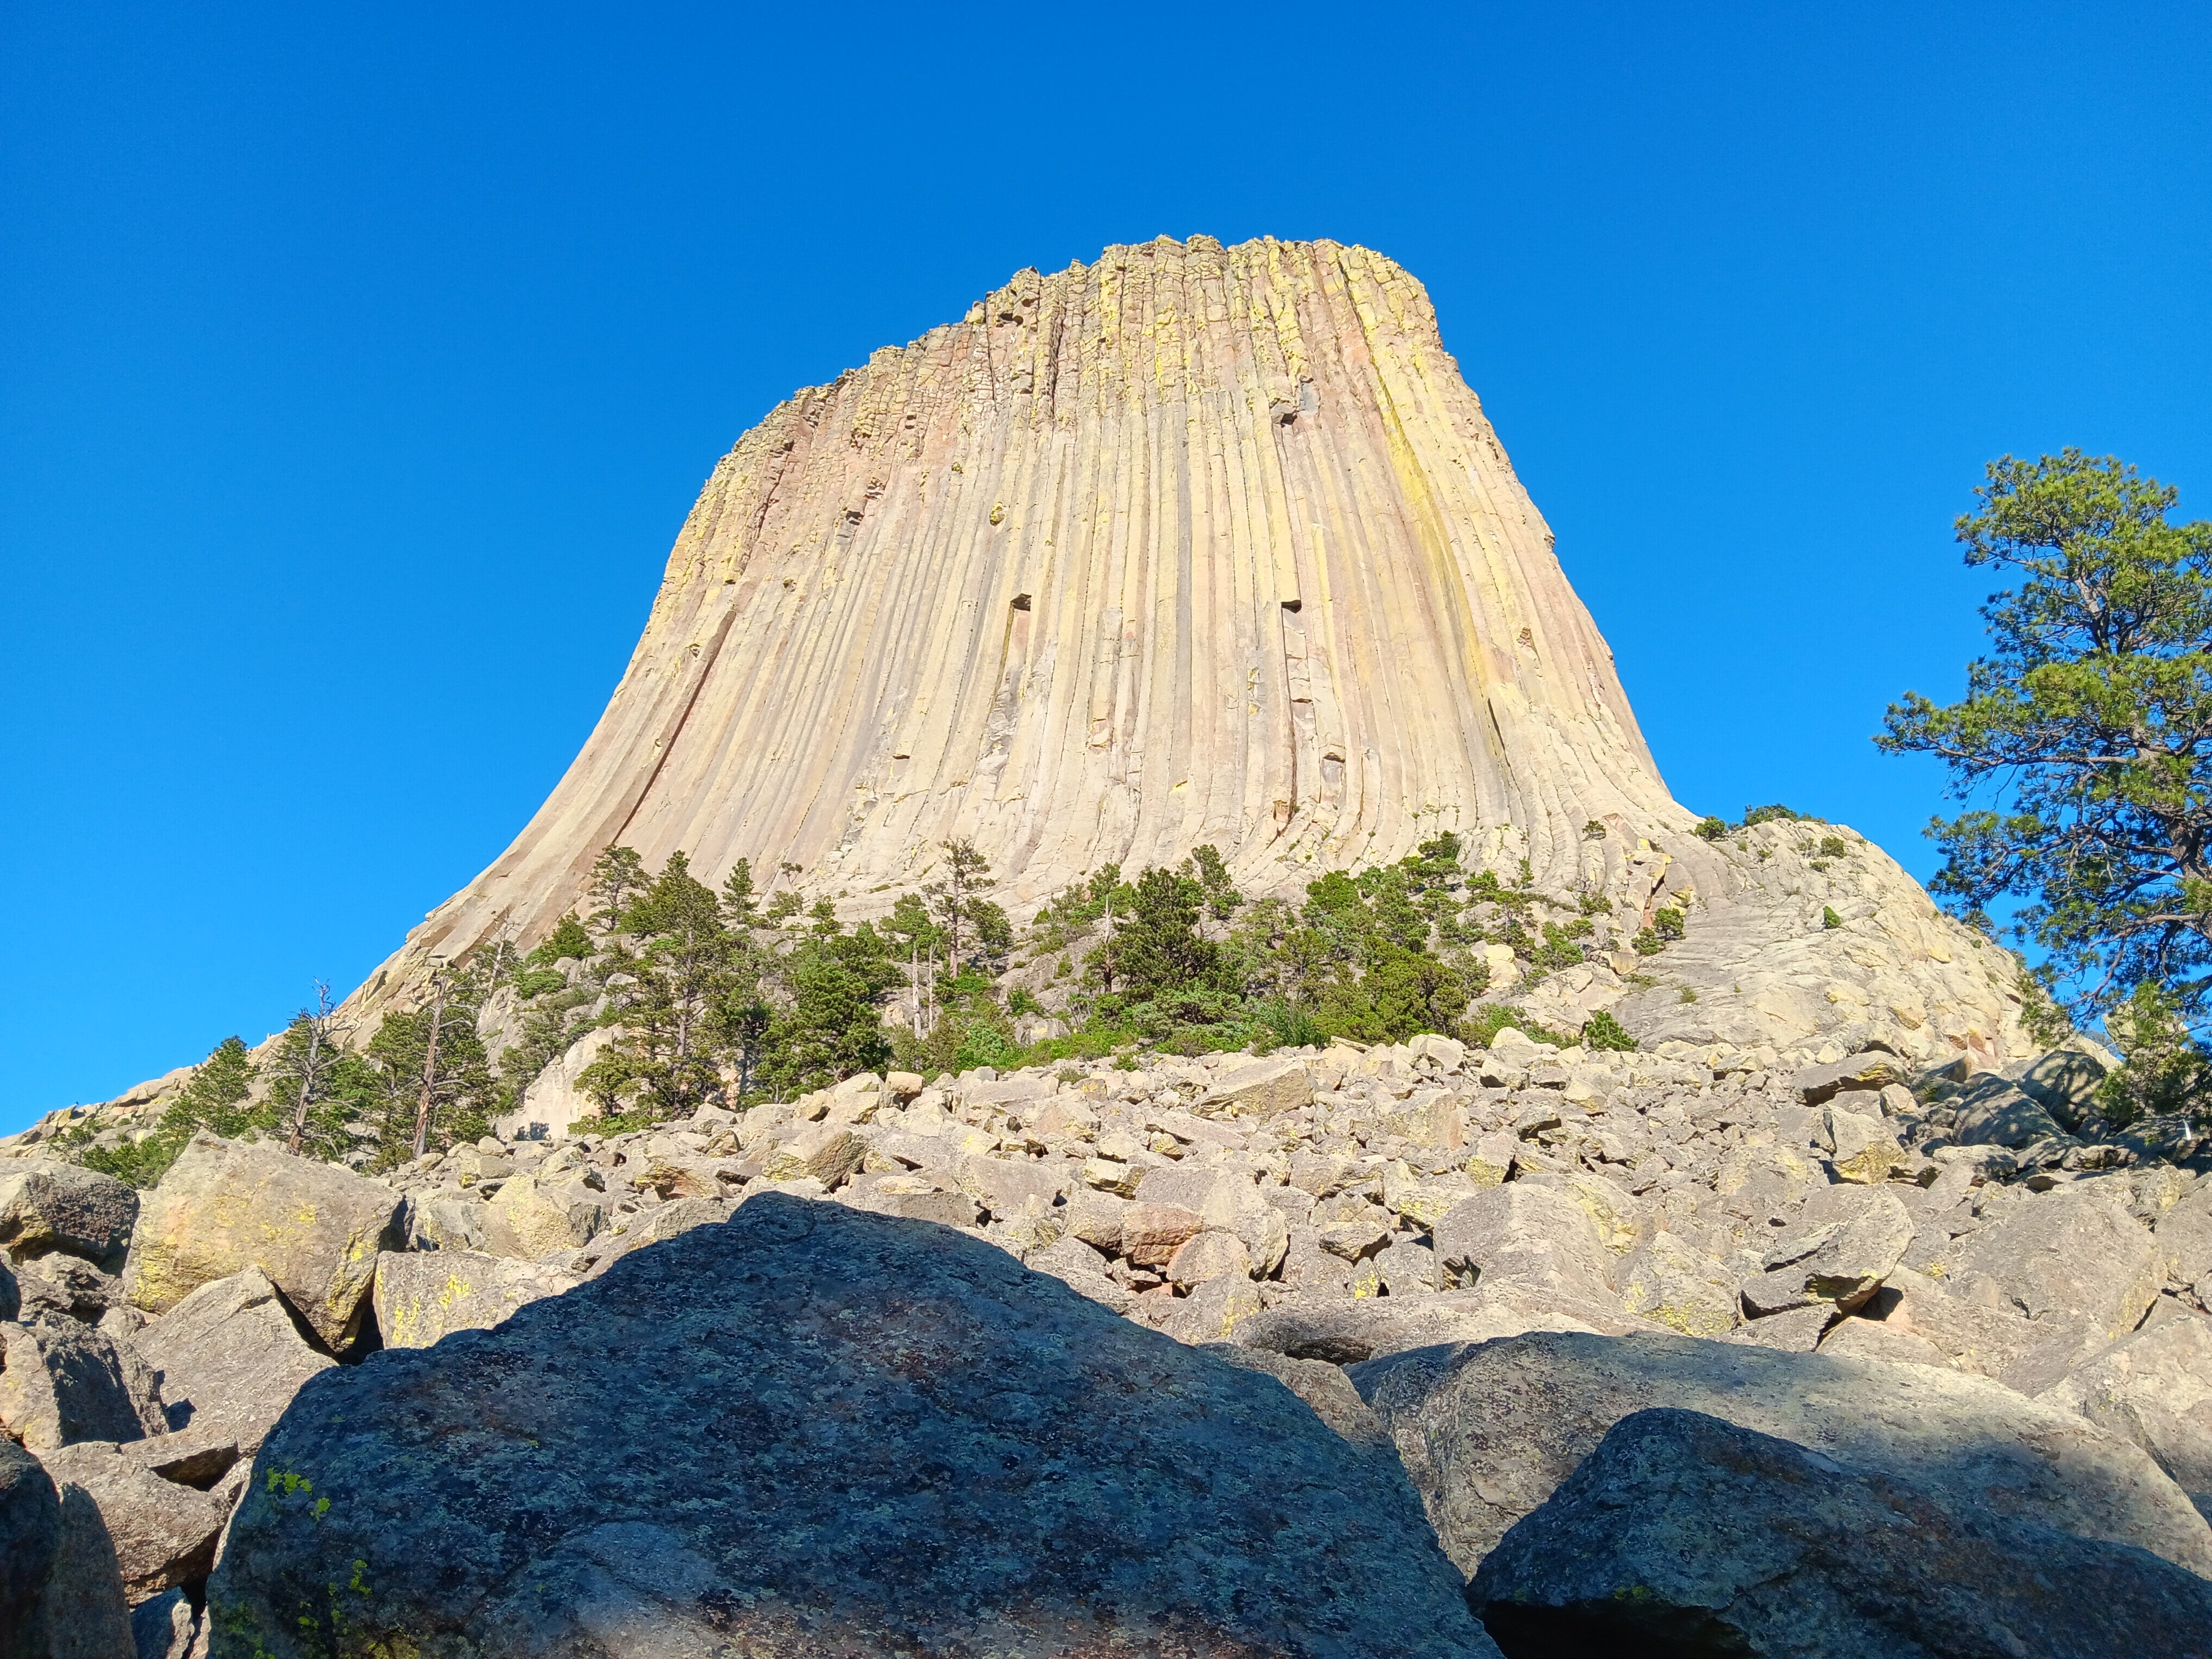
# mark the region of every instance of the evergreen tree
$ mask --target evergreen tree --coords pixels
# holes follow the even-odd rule
[[[1200,937],[1196,927],[1205,892],[1198,880],[1156,866],[1145,871],[1135,885],[1132,914],[1103,948],[1101,961],[1122,997],[1128,1002],[1177,1001],[1218,988],[1221,956],[1219,946]]]
[[[793,999],[791,1008],[775,1023],[767,1040],[766,1071],[778,1086],[796,1090],[818,1086],[888,1064],[891,1051],[883,1025],[878,1000],[900,979],[884,939],[865,922],[853,933],[817,934],[796,948],[786,968]]]
[[[757,919],[756,893],[749,860],[739,858],[726,875],[721,894],[720,907],[722,918],[726,927],[740,933],[754,926]]]
[[[562,916],[551,933],[529,956],[532,963],[548,967],[563,959],[583,960],[593,954],[594,946],[588,932],[573,909]],[[499,976],[495,969],[491,975],[495,981]]]
[[[297,1013],[280,1038],[267,1066],[269,1103],[277,1115],[289,1151],[335,1161],[353,1149],[353,1121],[377,1086],[374,1074],[344,1047],[350,1030],[340,1022],[325,983],[317,981],[315,1006]]]
[[[951,972],[959,974],[963,938],[973,938],[975,890],[988,882],[990,872],[988,860],[969,840],[963,839],[939,843],[945,856],[943,878],[925,887],[924,893],[931,913],[945,933]]]
[[[428,1002],[419,1010],[388,1012],[366,1048],[366,1058],[375,1069],[380,1091],[374,1115],[376,1166],[388,1169],[434,1151],[443,1152],[489,1133],[489,1109],[496,1102],[496,1085],[475,1023],[478,1003],[475,977],[448,973],[441,976]]]
[[[634,897],[643,891],[648,884],[641,857],[633,849],[624,846],[610,846],[601,854],[592,872],[589,890],[600,907],[593,913],[592,921],[609,934],[624,931],[627,909]]]

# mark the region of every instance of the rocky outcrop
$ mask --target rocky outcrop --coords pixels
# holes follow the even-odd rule
[[[0,1249],[18,1262],[61,1252],[113,1270],[121,1266],[139,1207],[138,1193],[115,1177],[65,1163],[33,1158],[0,1164]]]
[[[1279,1383],[1139,1329],[987,1245],[945,1230],[771,1194],[746,1202],[726,1224],[693,1229],[564,1297],[531,1304],[495,1331],[466,1333],[319,1379],[270,1440],[210,1591],[214,1655],[374,1654],[392,1642],[491,1656],[577,1650],[659,1654],[736,1649],[819,1652],[1164,1650],[1192,1655],[1478,1655],[1491,1651],[1410,1496]]]
[[[1812,1449],[1692,1412],[1655,1408],[1618,1422],[1543,1505],[1516,1523],[1484,1561],[1468,1594],[1509,1659],[1596,1652],[1738,1655],[1984,1655],[2004,1659],[2106,1659],[2118,1639],[2136,1652],[2180,1655],[2212,1652],[2212,1583],[2142,1551],[2075,1535],[2027,1516],[1966,1504],[1896,1468],[1856,1468],[1847,1451]]]
[[[1409,1351],[1352,1367],[1349,1374],[1362,1396],[1390,1430],[1448,1553],[1471,1574],[1516,1522],[1543,1503],[1621,1419],[1658,1406],[1699,1413],[1821,1451],[1856,1469],[1921,1483],[1965,1518],[1983,1510],[2143,1550],[2212,1577],[2212,1528],[2147,1455],[2065,1410],[2027,1399],[1994,1382],[1932,1368],[1876,1364],[1678,1337],[1538,1334],[1478,1345]]]
[[[373,1302],[382,1345],[390,1348],[428,1346],[455,1330],[492,1328],[527,1303],[573,1288],[580,1281],[577,1275],[538,1264],[460,1250],[441,1250],[429,1253],[386,1253],[380,1256]]]
[[[711,882],[743,856],[760,872],[794,864],[800,893],[872,915],[929,879],[946,838],[971,838],[990,860],[1000,900],[1024,913],[1108,865],[1171,864],[1208,842],[1245,892],[1297,894],[1322,871],[1396,860],[1441,830],[1460,835],[1474,866],[1612,907],[1609,956],[1534,988],[1530,1017],[1574,1031],[1602,1007],[1650,1039],[1854,1049],[1876,1038],[1922,1061],[1966,1054],[1994,1065],[2033,1051],[2018,1023],[2018,963],[1938,910],[1895,862],[1841,826],[1783,819],[1708,841],[1658,778],[1611,660],[1414,277],[1374,252],[1328,242],[1221,244],[1202,237],[1109,248],[1091,265],[1018,275],[967,315],[775,409],[716,467],[676,544],[644,635],[594,733],[539,812],[489,869],[433,913],[353,1000],[363,1019],[418,999],[430,966],[508,937],[527,948],[580,901],[596,855],[621,842],[656,866],[678,849]],[[554,1060],[505,1127],[574,1125],[580,1055]],[[1665,908],[1688,917],[1661,987],[1637,988],[1645,962],[1626,946]],[[1492,989],[1522,972],[1505,950]]]
[[[135,1650],[130,1614],[116,1555],[97,1505],[82,1486],[52,1479],[37,1459],[0,1437],[0,1659],[132,1659]]]
[[[389,1188],[338,1168],[289,1156],[275,1147],[224,1140],[204,1132],[194,1136],[143,1206],[125,1276],[132,1303],[151,1313],[166,1313],[204,1285],[257,1267],[278,1287],[325,1345],[337,1349],[350,1343],[374,1277],[377,1253],[398,1243],[399,1201]]]
[[[334,1363],[307,1341],[278,1291],[258,1267],[204,1285],[149,1327],[139,1340],[140,1350],[159,1371],[166,1407],[174,1427],[232,1437],[249,1457],[306,1382]]]

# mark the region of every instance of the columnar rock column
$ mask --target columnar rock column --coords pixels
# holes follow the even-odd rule
[[[710,477],[678,540],[643,637],[597,729],[546,804],[490,869],[433,914],[368,990],[411,981],[429,953],[458,957],[504,930],[528,944],[578,900],[599,850],[621,841],[656,863],[678,848],[709,878],[738,859],[805,866],[807,890],[865,910],[927,877],[945,837],[972,837],[1013,904],[1043,898],[1108,861],[1140,867],[1212,842],[1249,890],[1296,888],[1320,869],[1399,858],[1441,829],[1563,884],[1583,873],[1584,823],[1607,817],[1632,833],[1687,823],[1658,778],[1603,641],[1561,571],[1547,531],[1441,338],[1421,284],[1381,255],[1328,242],[1220,244],[1204,237],[1119,247],[1050,276],[1024,270],[952,324],[784,403],[742,438]]]

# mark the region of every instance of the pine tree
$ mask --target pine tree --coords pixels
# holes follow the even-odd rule
[[[728,927],[740,933],[750,928],[757,921],[757,896],[749,859],[739,858],[728,872],[722,889],[720,904],[722,918]]]
[[[589,890],[599,905],[592,920],[609,934],[624,931],[627,908],[633,897],[645,890],[648,884],[642,860],[635,850],[624,846],[610,846],[601,854],[592,868]]]
[[[940,842],[945,856],[944,877],[923,890],[930,911],[945,933],[950,970],[956,976],[959,974],[963,930],[972,937],[974,922],[973,902],[975,890],[989,881],[990,872],[986,857],[967,839]]]

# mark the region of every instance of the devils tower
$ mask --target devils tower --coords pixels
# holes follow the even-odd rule
[[[1560,568],[1550,532],[1449,353],[1423,286],[1392,260],[1356,246],[1200,238],[1121,246],[1048,276],[1025,270],[951,323],[777,406],[715,466],[677,539],[643,635],[593,733],[544,805],[491,867],[431,914],[356,997],[364,1014],[410,999],[434,958],[461,959],[496,937],[531,945],[580,901],[598,854],[622,842],[656,866],[678,849],[710,881],[742,857],[760,871],[797,865],[803,893],[865,915],[927,878],[945,840],[969,838],[989,858],[1000,898],[1018,912],[1109,863],[1135,869],[1213,844],[1246,892],[1297,892],[1319,872],[1396,860],[1441,830],[1459,834],[1474,862],[1627,904],[1698,902],[1732,922],[1705,932],[1722,1008],[1647,1010],[1647,1030],[1789,1042],[1839,1024],[1922,1032],[1913,1045],[2005,1047],[2017,1000],[2000,958],[1953,970],[1984,942],[1939,915],[1904,872],[1870,848],[1886,937],[1879,950],[1805,943],[1799,864],[1731,860],[1686,833],[1696,820],[1662,785],[1604,641]]]

